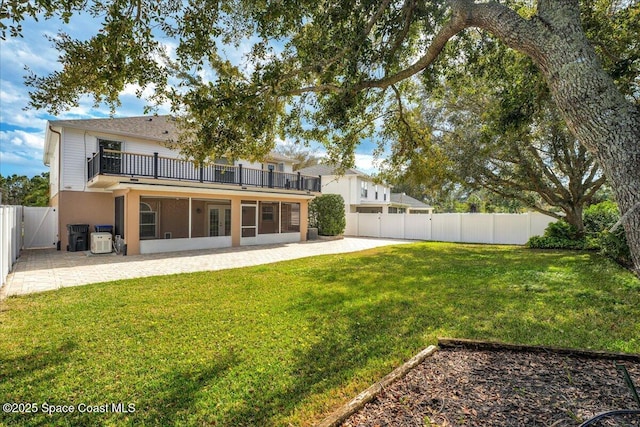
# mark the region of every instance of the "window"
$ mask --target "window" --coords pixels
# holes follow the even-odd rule
[[[154,239],[156,236],[157,214],[151,207],[148,203],[140,202],[140,239]]]
[[[406,213],[406,208],[390,207],[388,209],[388,213],[390,214],[394,214],[399,213],[397,214],[402,214]]]
[[[190,215],[188,198],[164,197],[158,197],[140,196],[139,234],[141,239],[164,239],[165,233],[171,232],[172,239],[190,238],[190,232],[195,228],[189,229],[189,221]],[[201,223],[201,228],[205,227],[204,217]]]
[[[102,167],[101,173],[121,173],[121,160],[122,142],[102,139],[98,139],[98,147],[103,150]]]
[[[223,158],[215,158],[213,168],[214,174],[213,178],[214,182],[225,183],[236,183],[235,178],[235,173],[236,169],[232,161],[226,158],[222,157]]]
[[[273,221],[274,219],[274,210],[273,206],[267,205],[263,205],[262,208],[261,213],[262,217],[262,221]]]
[[[300,232],[300,203],[284,203],[284,201],[281,205],[281,233]]]
[[[361,197],[362,197],[366,198],[368,195],[368,183],[365,181],[361,181]]]
[[[375,188],[375,200],[378,200],[378,185],[376,185]]]
[[[387,199],[386,188],[384,188],[383,191],[383,200],[386,201]]]

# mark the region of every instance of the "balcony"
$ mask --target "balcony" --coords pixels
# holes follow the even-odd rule
[[[158,156],[158,154],[148,155],[102,149],[87,160],[88,181],[105,176],[138,178],[212,184],[221,184],[245,188],[249,187],[311,192],[321,192],[320,176],[306,176],[299,173],[285,173],[272,170],[267,170],[246,168],[241,165],[235,166],[215,164],[203,166],[197,166],[192,162],[179,159]]]

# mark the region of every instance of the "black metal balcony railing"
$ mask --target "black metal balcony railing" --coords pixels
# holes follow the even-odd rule
[[[306,176],[299,173],[285,173],[272,170],[265,170],[245,168],[241,165],[233,166],[216,164],[198,167],[193,163],[185,160],[161,157],[156,152],[152,155],[130,153],[110,150],[102,149],[87,160],[89,180],[98,175],[110,175],[186,181],[208,183],[218,183],[234,185],[284,189],[293,190],[320,192],[320,176]]]

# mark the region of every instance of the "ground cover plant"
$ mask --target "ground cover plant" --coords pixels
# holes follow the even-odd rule
[[[359,253],[318,257],[234,270],[146,278],[86,286],[4,300],[0,315],[0,398],[4,402],[39,404],[38,413],[2,413],[0,424],[11,425],[281,425],[310,425],[441,336],[640,353],[640,281],[625,269],[593,252],[533,251],[524,248],[440,243],[418,243],[376,249]],[[96,406],[122,402],[129,413],[79,413],[80,404]],[[43,415],[44,401],[49,405],[75,405],[75,413]]]

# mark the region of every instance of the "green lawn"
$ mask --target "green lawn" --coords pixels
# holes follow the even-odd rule
[[[0,314],[0,402],[37,402],[38,414],[0,414],[0,425],[189,425],[262,426],[309,425],[442,336],[640,353],[640,280],[594,253],[538,251],[509,247],[431,243],[416,243],[345,255],[332,255],[235,270],[156,277],[86,286],[4,300]],[[100,405],[111,403],[134,404],[135,413],[79,413],[77,404]],[[74,414],[42,415],[42,403],[75,406]]]

